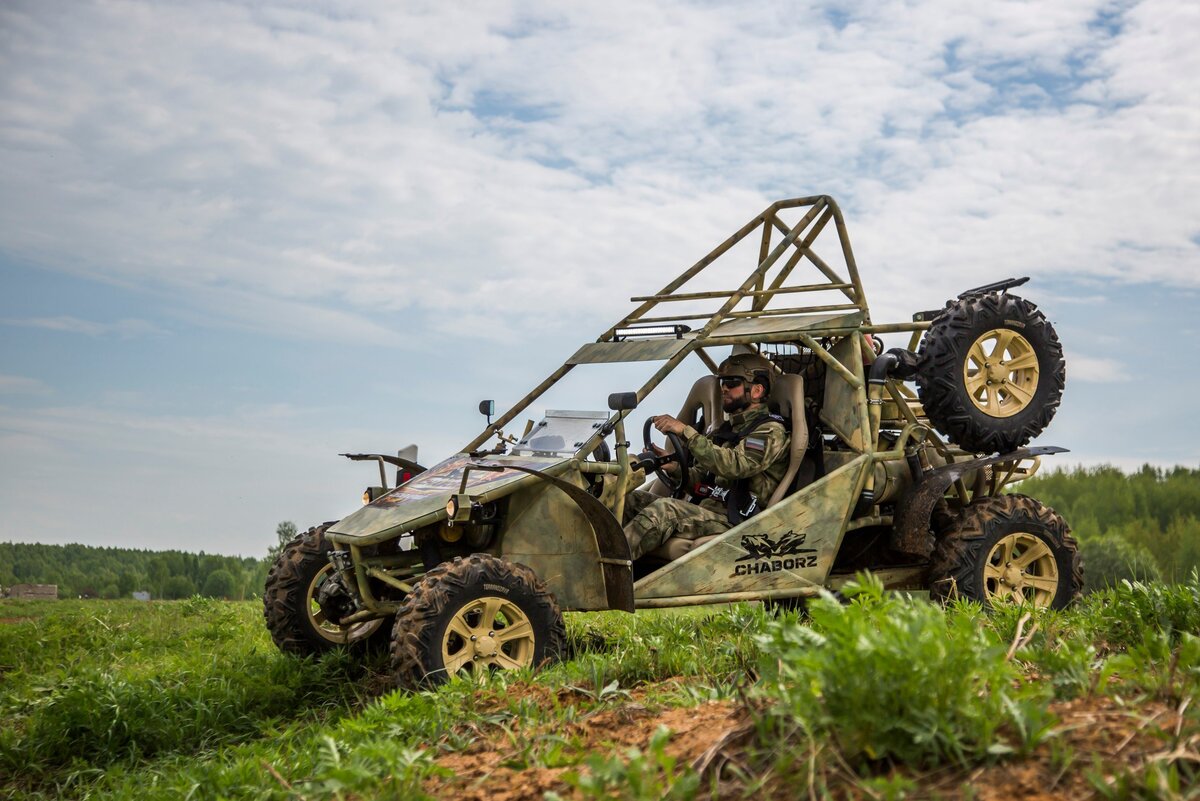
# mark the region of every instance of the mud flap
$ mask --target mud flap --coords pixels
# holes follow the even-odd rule
[[[935,538],[930,525],[933,508],[953,483],[970,472],[989,465],[1051,454],[1068,452],[1068,449],[1057,446],[1040,446],[946,465],[916,476],[914,486],[898,501],[890,543],[893,549],[902,553],[926,559],[933,554]]]

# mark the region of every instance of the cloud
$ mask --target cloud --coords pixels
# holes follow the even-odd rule
[[[85,320],[70,316],[57,316],[55,317],[20,318],[7,318],[0,321],[6,325],[82,334],[92,337],[99,337],[111,335],[126,339],[149,335],[160,335],[166,333],[163,329],[151,322],[139,319],[123,319],[110,323],[103,323]]]
[[[346,339],[390,336],[377,319],[428,315],[434,328],[453,331],[459,318],[503,335],[624,312],[626,296],[663,284],[774,198],[825,191],[840,197],[879,319],[905,319],[913,307],[1010,273],[1060,274],[1197,286],[1195,224],[1188,211],[1200,190],[1200,110],[1195,106],[1200,58],[1186,33],[1197,26],[1196,5],[1152,0],[1117,9],[1103,0],[1077,0],[1036,8],[1014,2],[969,9],[948,0],[916,4],[869,3],[844,16],[819,7],[763,6],[756,12],[675,2],[610,4],[564,11],[556,4],[453,6],[280,7],[126,2],[82,6],[69,16],[19,4],[0,11],[8,36],[1,51],[0,248],[38,264],[149,288],[217,324],[270,329],[263,319],[314,319]],[[305,323],[274,328],[303,337]]]
[[[1092,383],[1121,383],[1131,381],[1133,377],[1125,365],[1115,359],[1084,356],[1077,354],[1070,354],[1067,359],[1069,379]]]
[[[170,547],[258,556],[264,554],[279,520],[291,519],[303,526],[346,515],[357,508],[363,487],[379,480],[374,465],[355,465],[337,457],[338,452],[373,451],[385,437],[379,430],[327,422],[317,410],[274,404],[234,409],[217,415],[165,414],[159,411],[72,405],[16,410],[0,406],[0,519],[0,540],[68,542],[162,549]],[[70,482],[69,498],[64,493],[64,481]]]
[[[51,388],[41,380],[29,377],[13,375],[0,374],[0,394],[46,395],[52,392]]]
[[[127,317],[71,308],[42,313],[6,305],[4,324],[95,337],[103,358],[73,342],[67,362],[45,360],[54,380],[0,375],[0,392],[73,404],[0,410],[0,536],[74,537],[86,530],[117,544],[204,542],[207,549],[261,553],[281,518],[313,523],[352,510],[367,473],[330,455],[419,441],[426,462],[461,446],[481,422],[468,405],[458,418],[458,397],[518,398],[578,345],[630,310],[629,297],[656,291],[777,198],[830,193],[842,204],[875,322],[900,322],[970,287],[1021,274],[1036,279],[1020,291],[1042,304],[1066,341],[1092,350],[1068,355],[1069,382],[1111,384],[1101,393],[1068,393],[1051,434],[1085,459],[1180,460],[1196,450],[1194,441],[1155,438],[1181,412],[1176,391],[1089,453],[1116,406],[1139,404],[1140,371],[1164,369],[1105,331],[1146,330],[1145,316],[1178,316],[1200,283],[1195,199],[1200,196],[1200,51],[1194,44],[1200,5],[1179,0],[1072,0],[970,4],[944,0],[754,5],[618,0],[599,5],[528,3],[193,3],[122,0],[73,4],[69,15],[46,3],[0,3],[0,257],[132,290],[141,305]],[[227,408],[233,397],[271,398],[273,374],[246,378],[246,395],[228,393],[233,367],[209,376],[201,359],[184,401],[147,376],[162,359],[191,366],[195,328],[231,328],[248,355],[266,352],[260,333],[303,341],[262,357],[304,364],[324,393],[289,393],[304,405]],[[315,341],[398,347],[351,379],[325,376]],[[699,278],[691,288],[731,288],[757,260],[757,243],[749,243]],[[606,373],[556,407],[587,408],[609,391],[637,386],[633,377]],[[128,358],[109,341],[169,334],[173,338]],[[61,504],[62,476],[75,477],[87,504]],[[816,250],[834,261],[829,233]],[[1131,284],[1157,284],[1156,292],[1127,292]]]

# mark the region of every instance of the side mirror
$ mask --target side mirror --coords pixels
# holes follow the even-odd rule
[[[638,404],[637,392],[624,392],[622,393],[613,393],[608,396],[608,406],[610,410],[617,411],[632,410],[637,408]]]
[[[495,401],[490,399],[488,400],[479,401],[478,409],[480,413],[486,416],[489,424],[491,423],[491,418],[494,414],[495,408]]]

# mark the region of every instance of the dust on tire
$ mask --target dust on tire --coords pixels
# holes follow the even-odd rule
[[[533,631],[532,667],[559,660],[565,651],[566,634],[561,611],[556,600],[543,583],[530,568],[489,555],[479,553],[442,563],[428,572],[406,597],[396,617],[392,633],[391,654],[392,675],[398,686],[409,688],[442,683],[450,678],[443,663],[443,641],[452,617],[467,605],[486,594],[504,591],[506,599],[518,606],[528,619]]]
[[[270,570],[265,585],[263,600],[266,624],[274,642],[282,651],[302,656],[319,654],[337,647],[362,647],[384,643],[389,630],[387,619],[357,625],[346,642],[340,642],[321,633],[314,625],[310,615],[310,605],[313,600],[310,589],[316,576],[329,565],[328,556],[333,547],[323,536],[334,520],[312,528],[294,538],[284,548]]]
[[[930,566],[929,581],[931,598],[945,602],[957,597],[981,602],[986,608],[991,605],[985,585],[984,566],[992,549],[1001,538],[1016,533],[1025,533],[1040,539],[1049,549],[1057,565],[1058,583],[1055,594],[1049,606],[1056,609],[1064,607],[1079,597],[1083,587],[1083,566],[1076,542],[1063,518],[1051,508],[1028,496],[1014,494],[982,498],[966,508],[955,520],[954,527],[941,535]]]

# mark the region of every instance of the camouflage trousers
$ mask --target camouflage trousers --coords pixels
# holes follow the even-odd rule
[[[673,536],[693,540],[722,533],[731,527],[723,504],[707,500],[698,505],[685,500],[659,496],[638,489],[626,496],[624,511],[624,532],[634,559],[654,550]]]

